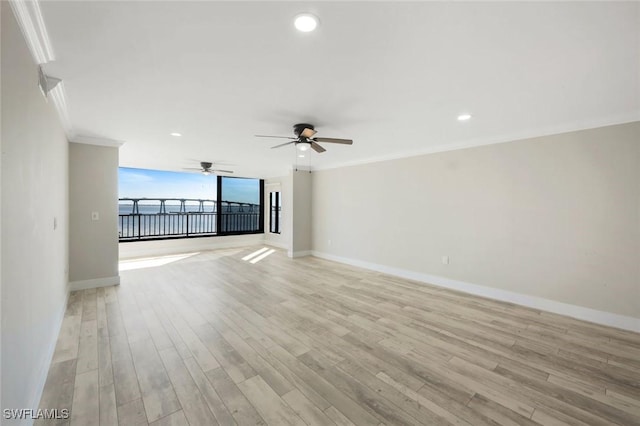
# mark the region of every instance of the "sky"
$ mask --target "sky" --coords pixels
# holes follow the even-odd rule
[[[216,199],[216,185],[217,179],[215,175],[206,176],[200,173],[193,173],[175,172],[119,167],[119,198],[171,198]],[[232,178],[223,177],[223,188],[222,199],[226,201],[233,201],[259,204],[259,179]]]

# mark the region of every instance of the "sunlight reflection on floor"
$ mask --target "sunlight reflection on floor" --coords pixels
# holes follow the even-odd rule
[[[274,249],[270,249],[267,247],[263,248],[249,254],[242,258],[243,261],[250,261],[250,263],[254,264],[269,256],[270,255],[276,251]]]
[[[133,270],[138,269],[161,266],[181,260],[200,254],[198,251],[193,253],[190,253],[174,255],[162,256],[148,258],[144,258],[127,260],[123,260],[119,262],[119,271]]]

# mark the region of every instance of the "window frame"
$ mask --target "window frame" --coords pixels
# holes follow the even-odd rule
[[[222,231],[222,222],[219,215],[216,224],[216,236],[240,235],[259,234],[264,234],[264,216],[265,212],[264,193],[264,179],[259,179],[259,207],[258,230],[248,231]],[[222,209],[222,184],[223,178],[234,179],[257,179],[255,178],[250,178],[230,176],[225,176],[217,175],[217,187],[216,210],[220,216]]]
[[[266,211],[264,179],[241,177],[216,175],[216,198],[215,203],[216,221],[214,234],[188,234],[184,235],[180,234],[175,236],[166,234],[148,237],[140,236],[124,239],[119,238],[119,243],[126,243],[140,241],[169,240],[216,237],[223,236],[240,235],[265,234],[265,217]],[[222,208],[223,202],[222,198],[223,188],[223,177],[230,179],[249,179],[259,181],[258,208],[258,212],[257,229],[246,231],[223,231],[222,219]],[[118,204],[121,202],[119,197]],[[142,196],[140,200],[145,199]],[[120,213],[118,221],[120,222]]]

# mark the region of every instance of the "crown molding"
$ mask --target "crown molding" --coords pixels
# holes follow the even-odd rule
[[[640,121],[640,110],[624,114],[608,117],[590,120],[579,121],[561,125],[523,131],[521,132],[486,138],[480,138],[454,143],[444,143],[417,150],[395,153],[346,162],[334,163],[312,168],[313,171],[319,171],[381,162],[438,153],[497,144],[516,142],[524,140],[557,135],[567,133],[594,129],[604,127],[619,125]]]
[[[91,145],[107,147],[120,148],[125,142],[117,140],[99,137],[94,137],[79,135],[75,135],[69,138],[69,142],[74,143]]]
[[[56,87],[49,92],[49,96],[52,101],[61,121],[63,128],[69,139],[72,137],[73,133],[71,122],[69,116],[67,105],[66,97],[66,93],[64,87],[64,82],[60,82]]]
[[[41,66],[55,60],[52,46],[41,11],[38,0],[8,0],[35,63]],[[47,100],[51,100],[58,114],[63,128],[69,141],[74,137],[74,133],[67,105],[67,99],[63,81],[48,93]]]
[[[38,64],[45,64],[55,59],[48,33],[42,15],[39,4],[37,0],[8,0],[17,20],[34,60]]]

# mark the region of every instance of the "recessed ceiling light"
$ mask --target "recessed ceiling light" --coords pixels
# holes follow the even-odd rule
[[[316,29],[318,22],[318,18],[313,15],[308,13],[304,13],[296,16],[294,22],[295,28],[302,32],[310,32]]]
[[[182,134],[177,132],[173,132],[169,134],[172,136],[177,137],[181,137],[182,135]]]
[[[299,158],[303,158],[306,156],[303,154],[298,155]]]
[[[465,121],[469,120],[472,116],[469,114],[462,114],[457,117],[458,121]]]

